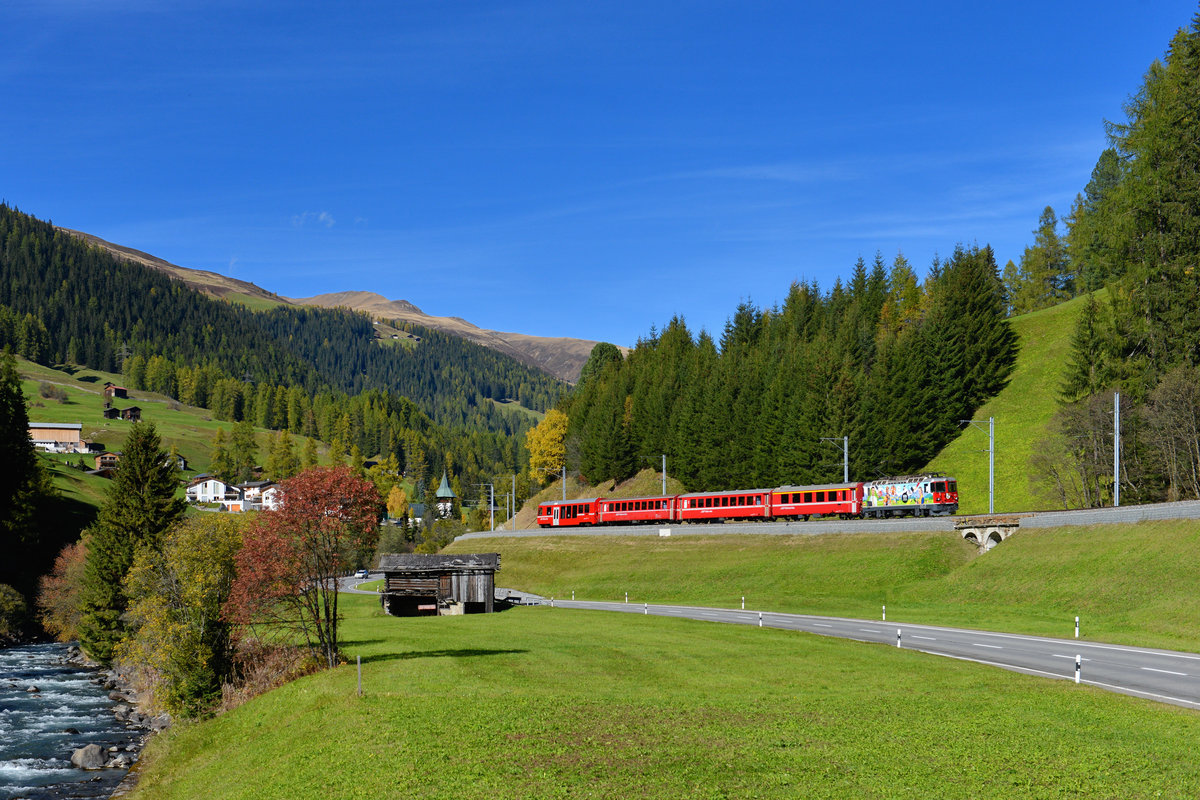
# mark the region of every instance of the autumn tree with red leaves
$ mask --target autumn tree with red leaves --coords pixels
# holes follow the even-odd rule
[[[237,558],[237,577],[225,609],[227,618],[245,629],[256,625],[282,636],[303,635],[313,655],[332,669],[339,661],[337,579],[349,569],[357,552],[372,552],[382,504],[372,481],[356,476],[348,466],[313,467],[281,483],[283,501],[280,510],[262,512],[246,534]]]

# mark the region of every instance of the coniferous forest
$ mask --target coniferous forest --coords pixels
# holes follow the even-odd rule
[[[850,473],[858,480],[919,470],[959,430],[959,422],[1003,387],[1016,359],[1016,339],[1005,316],[1005,295],[990,248],[958,248],[948,260],[935,262],[923,284],[901,255],[889,267],[878,254],[870,268],[860,259],[848,284],[837,283],[827,292],[812,284],[794,284],[782,306],[764,311],[746,302],[739,306],[717,341],[705,332],[694,334],[679,317],[638,343],[625,360],[615,348],[598,349],[566,407],[569,419],[567,457],[589,481],[618,480],[667,456],[670,472],[690,489],[720,489],[841,480],[843,436],[850,438]]]

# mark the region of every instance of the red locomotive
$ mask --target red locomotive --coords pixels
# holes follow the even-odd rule
[[[758,489],[633,498],[599,498],[583,500],[545,502],[539,505],[537,523],[542,527],[730,521],[739,520],[778,520],[830,516],[846,519],[863,517],[926,516],[954,514],[959,506],[956,479],[932,473],[866,482],[850,482],[805,486],[783,486],[772,489]]]

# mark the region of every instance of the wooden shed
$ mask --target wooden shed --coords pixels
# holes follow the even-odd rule
[[[490,613],[494,610],[495,572],[499,569],[500,555],[496,553],[480,554],[388,554],[381,557],[378,569],[384,573],[381,601],[386,613],[396,616],[447,615],[470,613]]]

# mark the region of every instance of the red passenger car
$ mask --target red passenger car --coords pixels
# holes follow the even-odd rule
[[[556,501],[539,504],[537,521],[540,527],[581,526],[594,525],[598,523],[598,507],[603,501],[603,497],[589,500],[574,500],[567,502]]]
[[[859,482],[805,486],[784,486],[771,490],[771,512],[773,517],[781,519],[801,517],[806,520],[811,516],[836,515],[843,519],[858,516],[862,509],[863,484]]]
[[[739,491],[687,494],[678,496],[676,520],[686,522],[749,519],[762,519],[770,516],[770,490],[746,490]]]
[[[600,525],[647,523],[662,521],[667,522],[675,520],[675,511],[678,498],[674,496],[668,497],[652,497],[599,499],[599,509]]]

